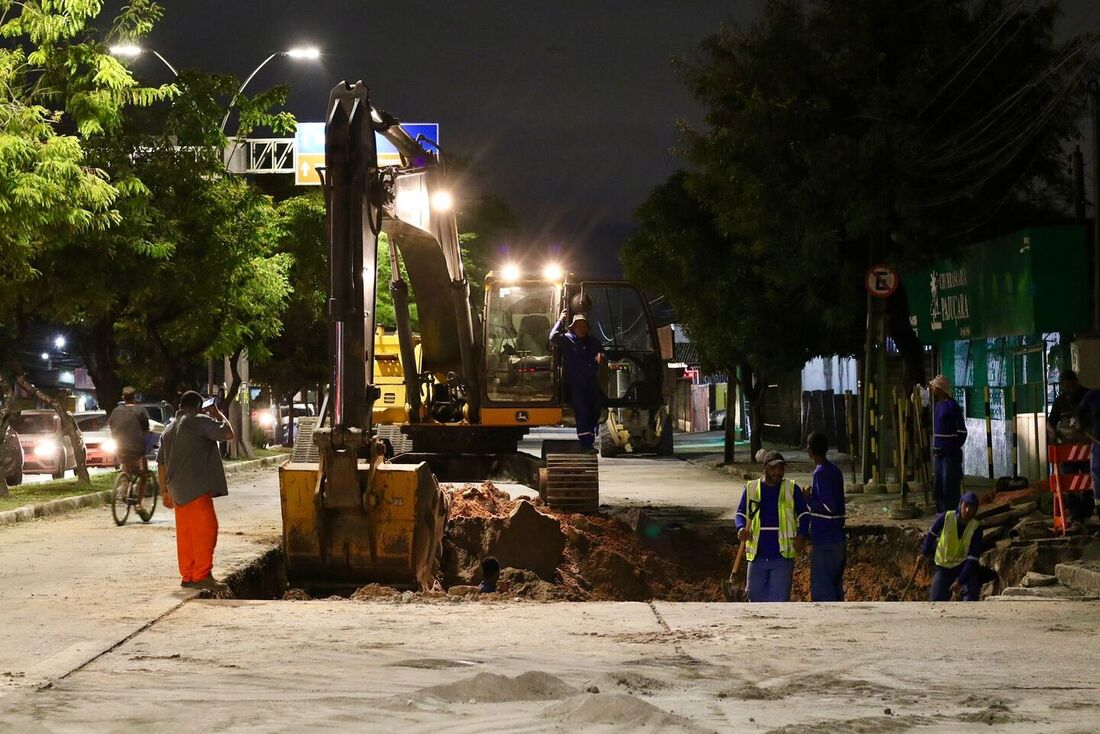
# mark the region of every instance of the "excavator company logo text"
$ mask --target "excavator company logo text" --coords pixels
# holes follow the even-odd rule
[[[515,418],[516,422],[525,423],[529,421],[529,415],[528,411],[524,410],[517,410],[515,413]]]

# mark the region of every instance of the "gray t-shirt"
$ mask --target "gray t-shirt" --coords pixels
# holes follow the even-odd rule
[[[218,421],[205,414],[182,411],[177,412],[162,436],[157,458],[158,464],[165,465],[169,493],[175,504],[184,505],[205,494],[216,497],[229,494],[220,451],[217,442],[228,440],[232,430],[228,421]]]
[[[139,405],[129,403],[116,406],[111,413],[107,423],[112,437],[116,441],[120,452],[141,454],[145,454],[145,437],[149,430],[149,417],[145,408]]]

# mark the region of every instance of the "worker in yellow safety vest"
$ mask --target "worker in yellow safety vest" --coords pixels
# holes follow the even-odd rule
[[[757,458],[764,466],[763,477],[747,484],[741,498],[735,520],[739,531],[738,538],[745,543],[745,556],[748,561],[747,578],[747,595],[750,602],[785,602],[790,600],[795,555],[805,549],[810,516],[803,490],[790,480],[785,479],[785,459],[778,451],[761,451]]]
[[[985,579],[979,561],[983,544],[982,529],[975,516],[979,506],[978,496],[972,492],[967,492],[961,497],[957,509],[944,512],[937,517],[925,537],[922,553],[925,557],[934,557],[934,575],[929,597],[929,601],[949,601],[960,591],[965,591],[964,597],[965,601],[979,601],[982,583]]]

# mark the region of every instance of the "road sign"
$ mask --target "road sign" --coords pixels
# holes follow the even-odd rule
[[[900,280],[897,271],[886,265],[875,265],[868,270],[865,277],[865,285],[869,293],[873,296],[881,298],[888,298],[897,290]]]
[[[295,174],[295,184],[299,186],[320,185],[321,181],[316,168],[324,166],[324,123],[312,122],[299,122],[296,129],[294,158]],[[415,140],[419,134],[438,145],[439,141],[439,125],[435,123],[402,123],[400,127]],[[392,166],[401,164],[400,156],[395,147],[381,135],[376,134],[379,166]],[[427,150],[431,150],[433,146],[422,142],[421,145]]]

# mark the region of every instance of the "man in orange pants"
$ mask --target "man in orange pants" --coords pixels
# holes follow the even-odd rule
[[[197,392],[189,391],[182,395],[177,413],[163,434],[157,460],[164,505],[175,509],[177,536],[177,552],[182,587],[216,590],[221,584],[212,576],[213,556],[217,540],[218,524],[212,498],[228,495],[227,484],[218,442],[233,440],[235,434],[229,422],[217,407],[216,401],[206,400]]]

